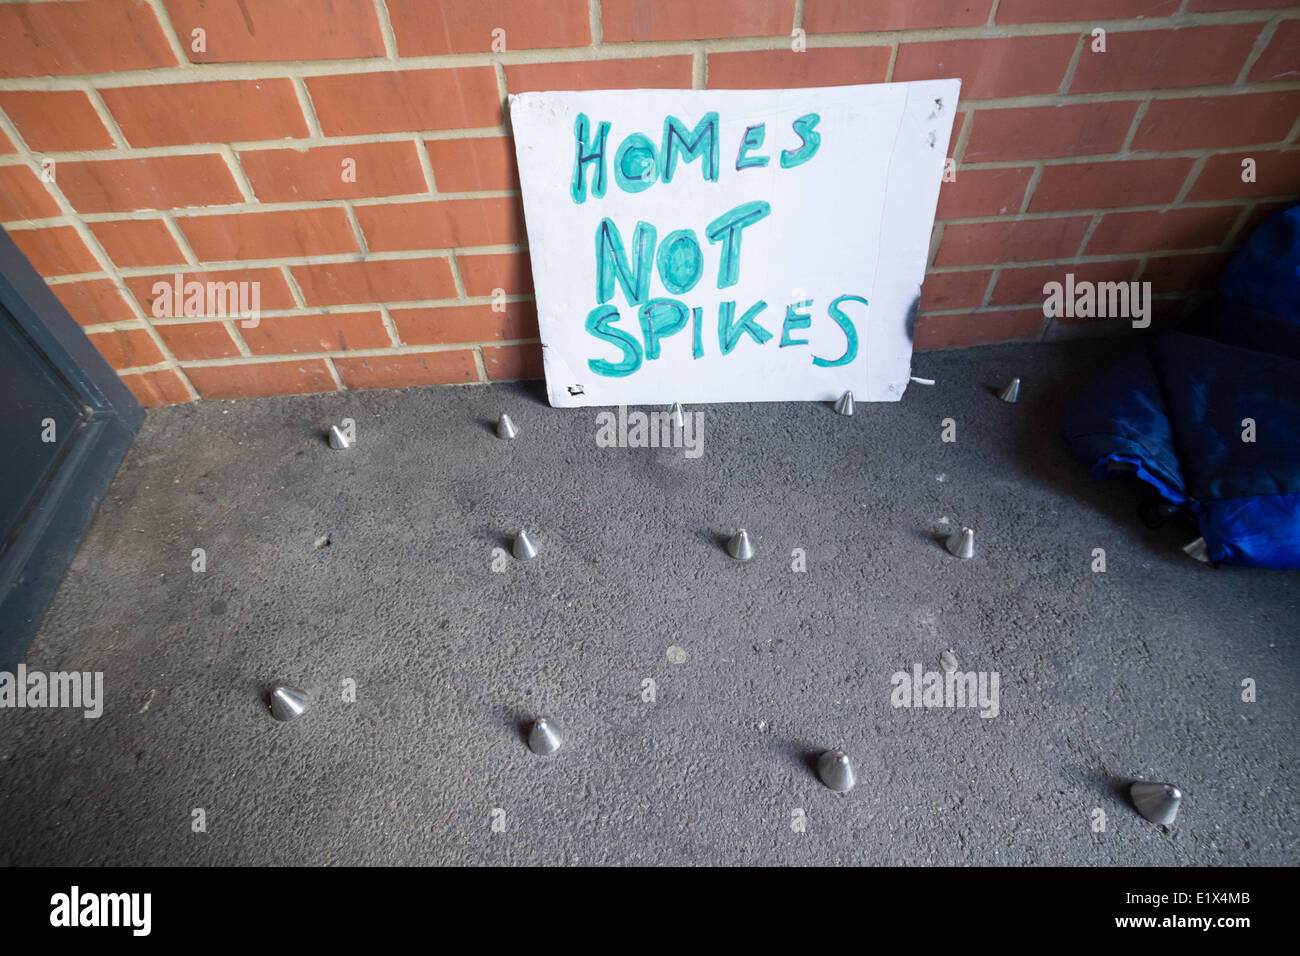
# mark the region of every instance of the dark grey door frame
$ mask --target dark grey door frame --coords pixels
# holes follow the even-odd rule
[[[17,527],[0,546],[0,670],[11,671],[24,654],[137,430],[146,413],[6,233],[0,229],[0,303],[17,324],[18,338],[30,347],[33,362],[42,362],[66,394],[80,405],[82,411],[52,471],[28,504]],[[32,434],[40,434],[40,418],[31,422]],[[17,454],[16,449],[0,449],[0,455]],[[0,409],[0,414],[15,414],[13,409]]]

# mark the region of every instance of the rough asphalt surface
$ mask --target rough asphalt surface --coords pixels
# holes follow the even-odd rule
[[[913,372],[939,384],[911,386],[900,404],[861,405],[850,419],[819,403],[688,407],[703,416],[703,452],[596,447],[596,409],[550,410],[536,385],[443,388],[204,403],[151,412],[26,659],[29,669],[103,671],[107,705],[97,721],[68,710],[0,710],[0,864],[1296,864],[1300,574],[1209,568],[1182,554],[1188,527],[1148,531],[1136,520],[1137,482],[1093,482],[1057,438],[1057,422],[1076,388],[1128,345],[1110,341],[918,354]],[[891,707],[892,673],[935,669],[950,648],[961,670],[999,673],[999,712]],[[1186,797],[1168,831],[1137,816],[1125,796],[1132,778],[1176,782]],[[275,678],[309,689],[315,704],[297,723],[273,722],[262,697]],[[846,795],[823,788],[812,769],[818,752],[839,745],[853,757],[860,783]],[[526,750],[520,726],[537,713],[553,717],[567,741],[555,758]],[[977,558],[958,561],[939,542],[955,523],[977,529]],[[541,553],[532,563],[492,559],[522,524]],[[332,452],[321,431],[344,416],[356,419],[358,444]],[[743,524],[758,550],[750,564],[729,559],[721,541]],[[1025,379],[1021,404],[1003,405],[991,392],[1014,374]],[[494,438],[491,423],[507,410],[520,430],[515,442]],[[941,419],[956,419],[957,442],[941,443]],[[207,571],[191,571],[191,549],[206,549]],[[1257,702],[1242,701],[1242,679],[1257,681]],[[1093,548],[1105,548],[1106,572],[1092,572]],[[794,548],[805,550],[807,572],[792,571]],[[356,681],[356,703],[343,701],[344,680]]]

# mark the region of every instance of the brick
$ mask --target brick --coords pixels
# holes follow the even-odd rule
[[[494,312],[489,305],[455,306],[392,310],[390,314],[402,342],[411,345],[435,345],[535,338],[539,335],[535,304],[530,302],[506,302],[506,312]]]
[[[496,381],[507,380],[530,380],[544,378],[542,345],[538,344],[519,344],[513,345],[483,347],[482,352],[486,374],[490,380]]]
[[[85,0],[75,3],[28,3],[0,5],[0,37],[6,38],[4,58],[0,58],[0,76],[11,77],[95,73],[172,66],[177,64],[152,7],[132,0]]]
[[[175,324],[159,324],[154,327],[172,354],[180,361],[199,361],[240,356],[240,351],[225,324],[218,321]]]
[[[345,386],[350,389],[375,389],[477,382],[478,376],[472,349],[380,356],[341,358],[335,360],[335,365]]]
[[[173,369],[165,369],[124,375],[120,377],[142,405],[146,407],[158,407],[190,401],[190,395],[179,372]]]
[[[1187,7],[1187,13],[1213,13],[1219,10],[1276,10],[1285,7],[1295,7],[1295,0],[1188,0]]]
[[[980,25],[986,23],[993,0],[875,0],[867,4],[859,0],[806,0],[802,24],[808,34],[885,31]]]
[[[275,79],[223,81],[128,87],[101,90],[101,95],[126,139],[133,147],[154,147],[195,143],[224,143],[307,137],[308,131],[291,79]]]
[[[1252,150],[1242,153],[1223,154],[1209,157],[1188,194],[1187,201],[1200,201],[1226,199],[1252,199],[1270,196],[1300,196],[1300,148],[1283,151]],[[1255,182],[1243,182],[1243,160],[1248,157],[1255,160]]]
[[[290,61],[357,58],[385,56],[385,49],[373,0],[301,0],[289,5],[280,0],[241,0],[237,3],[213,3],[208,0],[163,0],[191,63]],[[192,38],[195,28],[204,29],[206,52],[194,52]]]
[[[180,272],[183,284],[193,281],[204,283],[258,282],[259,310],[296,309],[297,303],[280,268],[237,269],[233,270],[195,270],[187,268],[179,268],[173,272],[127,277],[123,281],[148,315],[154,315],[155,297],[152,290],[156,283],[163,282],[174,285],[175,275]],[[176,304],[167,299],[160,301],[159,306],[171,305],[174,314],[168,316],[163,311],[154,317],[180,317],[184,302]],[[238,307],[227,304],[227,313],[237,312]]]
[[[1259,57],[1249,73],[1248,79],[1253,82],[1294,81],[1300,77],[1300,19],[1289,19],[1281,22],[1265,49]]]
[[[899,46],[893,77],[897,81],[960,77],[962,81],[961,98],[965,100],[1051,93],[1057,92],[1079,39],[1076,35],[1057,35],[903,43]]]
[[[1092,216],[1065,216],[1045,219],[946,225],[934,266],[953,266],[1049,259],[1069,258],[1076,255]]]
[[[316,315],[263,317],[255,328],[240,328],[239,332],[252,353],[262,355],[288,354],[302,352],[332,352],[361,349],[390,348],[392,342],[378,311],[349,313],[325,313]]]
[[[689,89],[692,85],[692,56],[681,55],[646,58],[567,62],[555,62],[511,65],[504,67],[509,93],[554,90],[647,89]]]
[[[326,392],[337,390],[324,359],[305,359],[300,361],[244,363],[215,366],[195,366],[184,369],[202,399],[223,399]]]
[[[949,139],[948,150],[949,157],[951,158],[960,139],[961,134],[969,115],[967,111],[958,111],[954,116]]]
[[[520,186],[513,141],[510,137],[492,136],[491,137],[443,140],[428,140],[425,144],[430,157],[436,186],[440,192],[457,192],[519,190]]]
[[[12,142],[2,129],[0,131],[0,154],[12,154],[17,152]]]
[[[1169,151],[1267,143],[1284,141],[1300,112],[1300,91],[1280,91],[1268,93],[1158,100],[1151,103],[1137,131],[1132,146],[1134,150]]]
[[[440,257],[408,260],[384,260],[296,266],[290,269],[309,306],[325,306],[358,303],[376,303],[455,298],[456,291],[448,260]]]
[[[1066,274],[1073,274],[1076,282],[1086,281],[1093,282],[1128,281],[1133,279],[1140,262],[1137,258],[1095,263],[1074,263],[1046,266],[1036,266],[1002,269],[989,301],[989,306],[1009,306],[1035,304],[1041,307],[1045,300],[1043,286],[1051,281],[1064,283]]]
[[[417,145],[411,141],[386,143],[368,143],[305,149],[271,149],[239,152],[238,157],[257,198],[265,202],[295,202],[428,193],[429,189],[421,166]],[[344,181],[345,170],[355,180]]]
[[[9,236],[42,276],[65,275],[100,271],[100,266],[75,229],[69,225],[49,228],[11,231]]]
[[[1035,341],[1045,320],[1040,308],[946,315],[923,315],[918,318],[913,345],[919,350],[962,347],[1010,342]]]
[[[1117,153],[1121,149],[1139,105],[1137,101],[1113,101],[1059,106],[975,110],[963,158],[963,162],[986,162],[1057,158]]]
[[[1182,208],[1165,211],[1118,212],[1105,215],[1089,240],[1085,253],[1089,255],[1115,254],[1201,248],[1220,245],[1240,212],[1239,206]]]
[[[955,272],[930,272],[925,275],[921,289],[920,308],[922,312],[977,308],[981,306],[993,270]]]
[[[11,90],[0,92],[0,106],[14,123],[20,135],[30,149],[38,151],[69,151],[113,148],[113,141],[86,93],[80,90],[54,91],[27,91]]]
[[[1000,24],[1051,22],[1091,21],[1170,16],[1178,12],[1182,0],[1001,0],[996,16],[996,22]]]
[[[489,296],[495,294],[495,289],[503,289],[507,295],[531,294],[533,290],[532,274],[527,252],[498,254],[458,255],[457,259],[467,296]]]
[[[602,33],[604,42],[688,40],[780,35],[789,38],[794,24],[794,0],[710,0],[706,4],[695,0],[657,0],[653,4],[638,0],[601,0]]]
[[[224,159],[216,153],[97,161],[60,162],[56,170],[57,183],[73,206],[81,213],[127,212],[142,209],[174,209],[238,203],[243,198]]]
[[[797,54],[789,49],[731,53],[710,53],[707,61],[708,89],[767,89],[800,88],[885,82],[892,48],[885,46],[849,48],[813,48]]]
[[[1266,201],[1257,203],[1246,216],[1237,231],[1234,240],[1234,244],[1239,244],[1245,240],[1261,225],[1275,214],[1293,206],[1294,202],[1290,200]]]
[[[1172,202],[1176,198],[1194,163],[1190,157],[1161,159],[1069,164],[1045,167],[1030,203],[1029,212],[1039,212],[1139,205],[1154,205]]]
[[[35,172],[26,165],[0,166],[0,221],[10,222],[22,220],[54,217],[62,214],[59,206]],[[56,166],[55,179],[59,179],[62,168]]]
[[[1295,5],[1294,0],[1189,0],[1186,12],[1205,12],[1271,9],[1290,7]]]
[[[545,4],[521,3],[516,0],[441,0],[437,5],[424,0],[388,0],[387,7],[400,57],[493,52],[494,30],[503,29],[505,50],[515,50],[588,46],[591,40],[588,0],[549,0]]]
[[[146,329],[123,329],[89,333],[87,337],[100,353],[113,368],[120,369],[150,366],[162,363],[165,357]]]
[[[516,243],[524,239],[523,217],[518,197],[448,200],[360,207],[355,211],[369,250],[373,252],[408,250],[428,250]]]
[[[936,219],[949,219],[1011,214],[1019,212],[1033,168],[1006,167],[993,169],[969,170],[958,169],[954,180],[942,183],[937,208]]]
[[[1231,257],[1228,253],[1208,253],[1201,254],[1150,257],[1139,279],[1151,282],[1154,295],[1209,288],[1215,285],[1221,272]]]
[[[354,232],[346,212],[340,208],[316,208],[310,209],[178,218],[178,226],[198,259],[205,261],[282,258],[338,254],[360,251]]]
[[[1262,27],[1259,23],[1219,26],[1187,27],[1182,29],[1108,33],[1106,53],[1093,53],[1086,46],[1081,55],[1070,89],[1071,93],[1159,89],[1226,84],[1234,82]]]
[[[106,279],[96,279],[51,285],[50,289],[77,322],[85,326],[123,321],[135,318],[135,314],[112,280]]]
[[[90,223],[89,227],[114,263],[119,267],[128,268],[179,264],[185,262],[183,253],[164,222],[159,219],[143,219],[139,220],[121,220]]]
[[[393,71],[358,74],[310,77],[305,81],[324,135],[344,135],[499,126],[503,119],[494,70],[489,66],[457,68]]]

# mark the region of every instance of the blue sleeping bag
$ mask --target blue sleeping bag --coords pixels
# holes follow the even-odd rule
[[[1267,568],[1300,569],[1300,205],[1273,216],[1254,234],[1221,276],[1218,299],[1181,330],[1152,336],[1079,394],[1065,417],[1062,432],[1072,449],[1097,479],[1118,473],[1136,473],[1170,503],[1183,506],[1196,517],[1211,562]]]

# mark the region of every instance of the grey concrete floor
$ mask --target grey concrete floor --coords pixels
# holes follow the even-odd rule
[[[497,385],[205,403],[152,411],[26,658],[29,669],[103,671],[107,701],[99,720],[68,711],[10,710],[0,714],[0,863],[73,864],[1296,864],[1299,574],[1204,567],[1179,551],[1187,529],[1144,530],[1135,518],[1140,485],[1092,482],[1057,438],[1057,421],[1076,388],[1128,344],[1110,341],[918,354],[914,373],[939,381],[845,419],[819,404],[702,406],[705,451],[597,448],[595,410],[550,410],[536,385]],[[1001,713],[891,707],[891,675],[919,663],[933,671],[947,648],[965,670],[999,673]],[[1138,817],[1123,794],[1132,777],[1175,781],[1187,794],[1178,821],[1167,831]],[[311,690],[315,707],[296,724],[274,723],[260,697],[277,677]],[[816,753],[837,744],[852,754],[861,782],[847,795],[822,788],[811,768]],[[555,759],[525,750],[520,724],[542,712],[562,724],[568,745]],[[493,572],[493,554],[521,524],[535,534],[541,557]],[[941,531],[954,522],[977,528],[978,558],[962,563],[941,547]],[[759,553],[748,565],[727,558],[719,541],[738,524],[752,533]],[[357,446],[331,452],[319,431],[344,416],[357,421]],[[1014,374],[1025,378],[1023,402],[1005,406],[989,390]],[[496,440],[490,425],[504,409],[521,429],[515,442]],[[957,443],[939,441],[944,417],[957,420]],[[1241,680],[1258,681],[1258,702],[1241,701]],[[191,549],[206,549],[207,572],[191,571]],[[1096,547],[1105,548],[1107,572],[1090,571]],[[806,552],[807,572],[791,571],[793,549]],[[343,701],[344,680],[356,681],[356,703]]]

